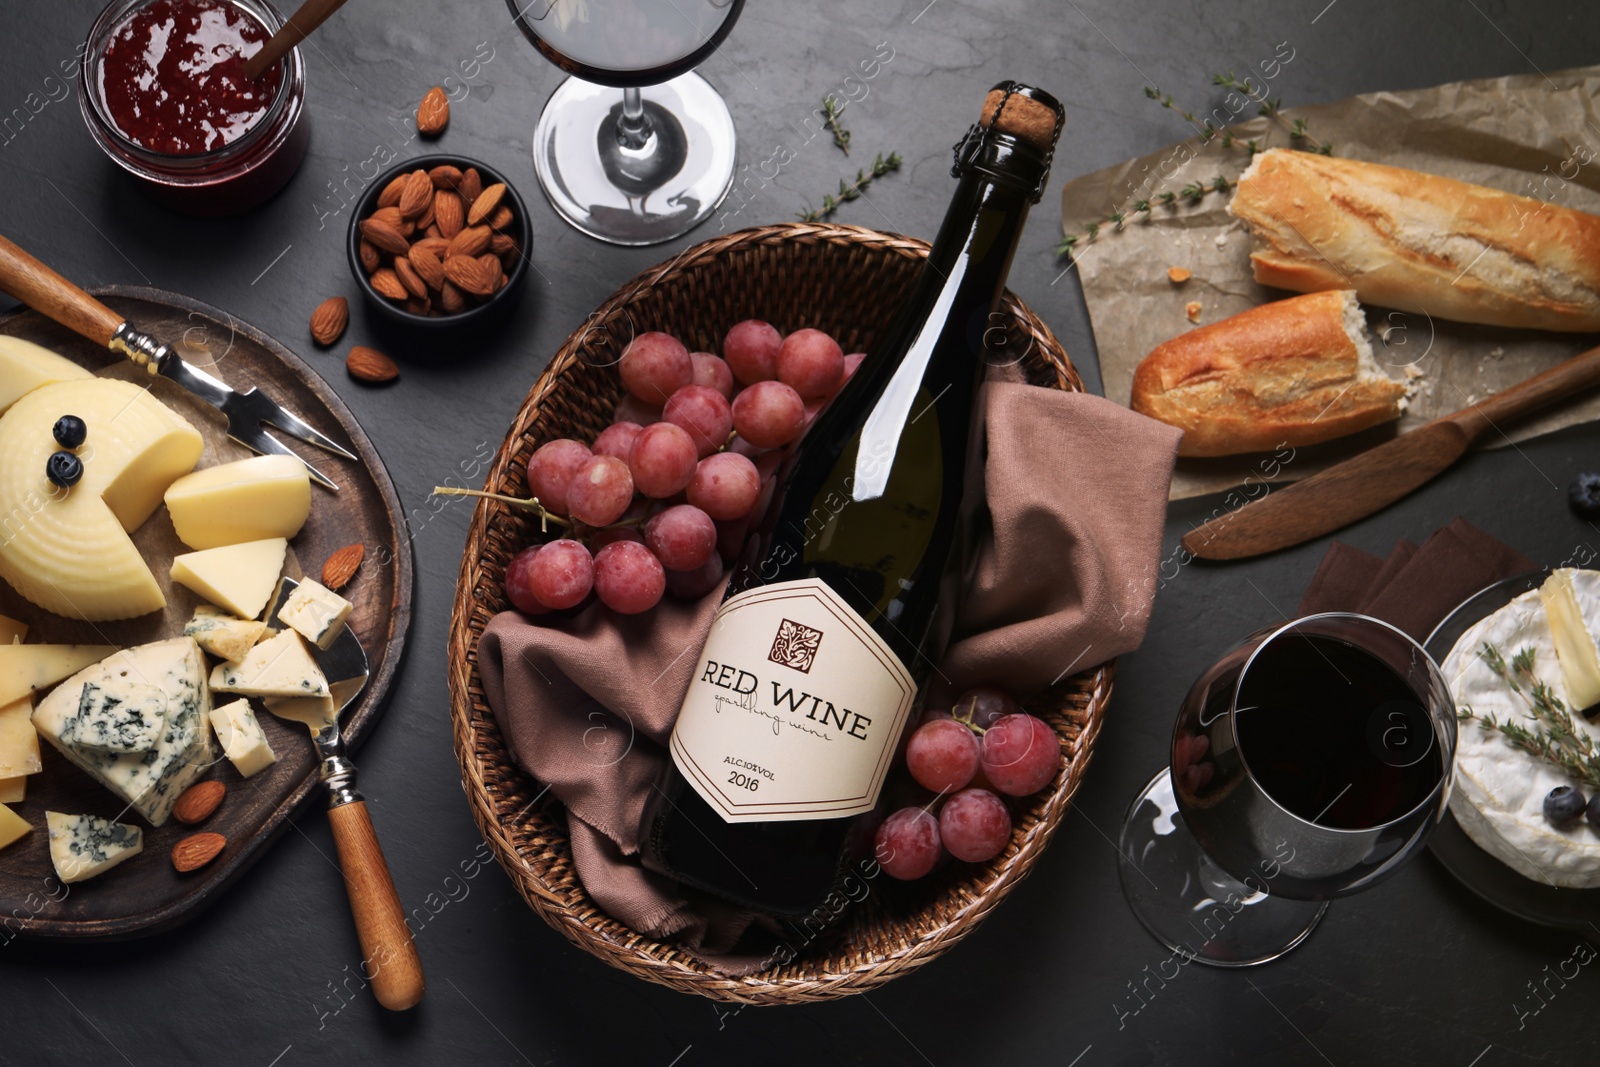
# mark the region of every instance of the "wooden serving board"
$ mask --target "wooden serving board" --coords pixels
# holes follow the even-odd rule
[[[278,762],[246,781],[224,757],[203,777],[225,782],[227,796],[216,813],[197,827],[171,820],[153,829],[104,787],[77,769],[41,738],[43,772],[28,778],[26,800],[11,806],[36,829],[0,853],[0,946],[14,937],[115,939],[152,933],[187,920],[258,859],[296,811],[320,792],[315,752],[305,727],[278,719],[253,702]],[[319,576],[323,562],[337,548],[360,542],[367,550],[359,572],[341,592],[355,607],[348,623],[366,647],[371,669],[369,684],[341,720],[347,744],[359,743],[386,704],[408,635],[414,576],[412,553],[402,506],[380,458],[347,407],[309,365],[261,331],[203,303],[156,289],[116,286],[93,291],[101,300],[157,339],[173,344],[185,358],[241,390],[254,385],[358,456],[361,462],[346,461],[282,434],[275,434],[341,486],[337,493],[312,484],[312,510],[306,525],[291,542],[285,574]],[[67,619],[38,608],[0,580],[0,613],[30,624],[29,642],[133,645],[179,636],[201,597],[167,579],[171,557],[190,550],[177,539],[165,509],[160,507],[132,537],[167,595],[166,611],[115,623],[90,623]],[[0,332],[43,345],[100,375],[152,385],[153,395],[198,428],[206,442],[200,469],[254,454],[226,436],[220,413],[164,378],[156,377],[30,310],[0,318]],[[44,825],[46,810],[122,819],[144,828],[144,851],[95,879],[64,887],[53,873]],[[169,860],[175,842],[199,830],[222,833],[229,842],[219,857],[201,870],[179,875]]]

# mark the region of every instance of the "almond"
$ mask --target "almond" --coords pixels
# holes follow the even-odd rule
[[[441,191],[435,195],[435,224],[439,229],[440,235],[448,239],[453,239],[461,230],[465,223],[465,211],[460,196],[455,192]]]
[[[441,287],[439,306],[447,313],[457,313],[467,308],[467,301],[459,289],[447,280]]]
[[[444,260],[443,268],[447,279],[464,292],[480,296],[488,296],[493,292],[498,273],[498,263],[492,272],[481,261],[465,255],[452,255]]]
[[[501,272],[501,265],[498,256],[491,252],[485,252],[475,257],[486,272],[493,277]]]
[[[220,805],[226,793],[225,783],[215,780],[207,780],[195,784],[184,791],[177,800],[172,810],[172,816],[180,822],[189,825],[200,823],[210,816]]]
[[[451,241],[446,254],[446,259],[450,256],[470,256],[475,257],[481,254],[488,248],[491,234],[487,227],[473,226],[461,230]]]
[[[382,220],[394,228],[399,229],[404,221],[397,206],[392,205],[387,207],[381,207],[373,212],[370,218]]]
[[[192,871],[204,866],[216,858],[227,845],[227,840],[223,835],[212,832],[203,832],[191,835],[180,840],[172,849],[171,858],[174,868],[181,873]]]
[[[428,173],[434,187],[440,190],[454,190],[459,184],[462,178],[462,171],[455,166],[446,164],[434,167]]]
[[[489,217],[499,205],[506,190],[505,183],[496,183],[484,189],[482,193],[473,200],[467,215],[467,221],[469,225],[475,225]]]
[[[401,283],[410,295],[419,300],[426,300],[428,293],[428,287],[407,257],[397,257],[394,262],[394,270]]]
[[[419,219],[433,200],[434,190],[426,171],[419,169],[410,173],[406,180],[401,197],[397,205],[400,214],[403,219]]]
[[[407,300],[403,309],[410,314],[420,316],[429,316],[432,311],[431,301],[425,298],[421,299],[412,298]]]
[[[437,222],[424,227],[424,234],[425,238],[438,239],[442,236]]]
[[[346,585],[356,574],[364,558],[364,546],[358,543],[346,546],[334,552],[326,561],[321,572],[321,583],[329,589],[337,591]]]
[[[404,255],[409,249],[409,243],[400,230],[383,219],[374,216],[360,222],[359,227],[361,234],[378,249],[397,255]]]
[[[442,265],[442,260],[429,249],[418,243],[412,247],[408,257],[412,268],[429,289],[440,290],[445,281]]]
[[[422,238],[412,245],[412,251],[421,250],[442,261],[447,252],[449,241],[438,237]]]
[[[348,324],[349,316],[348,302],[343,296],[335,296],[324,300],[314,311],[310,319],[310,331],[314,340],[317,344],[325,346],[333,344],[342,334]]]
[[[399,203],[408,176],[402,174],[391,180],[385,187],[380,194],[377,201],[377,207],[382,208],[394,206]]]
[[[427,205],[424,211],[415,221],[415,225],[418,230],[425,230],[435,222],[435,204],[436,196],[430,186],[430,193],[427,199]]]
[[[351,376],[359,380],[371,383],[381,383],[391,381],[398,377],[399,369],[392,359],[377,350],[363,346],[353,346],[346,359],[347,369]]]
[[[490,239],[489,250],[500,257],[517,251],[516,241],[504,233],[494,233]]]
[[[395,300],[404,300],[410,295],[393,268],[384,267],[374,272],[371,277],[370,281],[374,289],[383,296]]]
[[[457,191],[463,199],[465,204],[474,203],[483,190],[482,180],[476,169],[468,166],[463,172],[462,179]]]
[[[427,91],[419,105],[416,118],[418,131],[425,136],[437,136],[443,132],[449,120],[449,101],[442,87],[434,86]]]
[[[511,226],[514,216],[509,206],[501,203],[488,218],[488,224],[492,230],[505,231]]]
[[[381,266],[381,256],[379,250],[363,237],[359,242],[358,254],[363,267],[369,275]]]

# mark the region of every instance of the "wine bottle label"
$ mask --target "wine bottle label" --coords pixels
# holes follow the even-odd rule
[[[828,819],[859,815],[874,807],[917,692],[911,674],[877,633],[836,593],[819,579],[806,579],[770,584],[729,598],[717,612],[669,744],[675,764],[695,791],[728,822]]]

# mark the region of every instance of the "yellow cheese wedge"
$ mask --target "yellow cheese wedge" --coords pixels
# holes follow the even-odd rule
[[[14,777],[0,778],[0,804],[13,803],[21,803],[25,798],[27,776],[18,775]]]
[[[92,377],[91,372],[39,345],[12,336],[0,336],[0,414],[23,396],[39,387],[59,381],[84,379]]]
[[[151,515],[171,481],[192,468],[204,448],[200,433],[138,385],[118,380],[90,378],[44,385],[18,400],[0,419],[0,575],[34,604],[66,617],[95,621],[130,618],[165,607],[164,594],[128,535]],[[67,491],[56,488],[45,477],[46,460],[58,447],[51,433],[55,420],[68,413],[82,418],[88,426],[81,482]]]
[[[196,471],[173,482],[164,498],[178,537],[191,548],[205,549],[276,537],[293,538],[305,523],[310,511],[310,482],[306,464],[291,456],[263,455]]]
[[[254,619],[260,616],[277,585],[287,552],[287,541],[282,538],[271,538],[179,555],[173,559],[171,578],[242,619]]]
[[[61,645],[14,645],[0,645],[0,707],[30,696],[33,692],[45,688],[118,651],[115,646]]]
[[[1569,568],[1554,571],[1539,589],[1539,597],[1543,604],[1562,671],[1571,712],[1577,712],[1600,702],[1600,650],[1585,624],[1575,593]]]
[[[29,629],[28,624],[0,615],[0,645],[7,645],[20,642],[25,639]]]
[[[31,831],[32,826],[3,804],[0,804],[0,849],[7,847]]]
[[[37,732],[31,720],[33,706],[31,698],[25,697],[0,707],[0,780],[39,772],[42,768]]]

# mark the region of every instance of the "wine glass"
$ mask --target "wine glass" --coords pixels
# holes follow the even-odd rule
[[[1388,877],[1420,849],[1446,809],[1453,776],[1457,721],[1449,689],[1429,655],[1407,635],[1382,621],[1357,614],[1328,612],[1257,631],[1224,655],[1195,682],[1184,701],[1174,729],[1170,769],[1161,771],[1132,802],[1120,835],[1120,872],[1125,895],[1138,918],[1157,939],[1190,959],[1238,968],[1272,960],[1305,940],[1332,899],[1367,889]]]
[[[677,238],[710,216],[732,185],[736,139],[731,117],[720,95],[693,70],[727,37],[745,0],[506,0],[519,29],[549,61],[572,74],[550,97],[534,131],[532,151],[536,174],[550,202],[574,227],[598,239],[621,245],[649,245]]]

